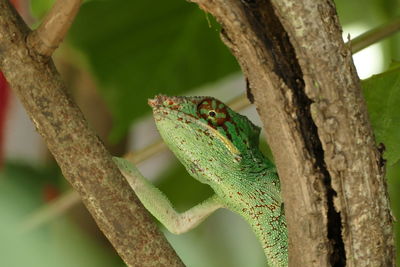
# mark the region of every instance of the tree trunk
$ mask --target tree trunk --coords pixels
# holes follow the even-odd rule
[[[344,44],[334,4],[329,0],[194,0],[201,8],[215,16],[222,26],[222,37],[237,59],[248,81],[248,97],[256,106],[266,130],[267,140],[273,152],[281,181],[289,232],[289,266],[393,266],[395,261],[392,221],[384,176],[384,163],[374,141],[358,77],[352,61],[350,48]]]

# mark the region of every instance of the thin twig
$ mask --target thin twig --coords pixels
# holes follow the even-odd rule
[[[400,18],[395,18],[387,23],[362,34],[350,41],[352,53],[356,53],[363,49],[388,37],[400,30]]]
[[[52,55],[55,50],[63,40],[69,29],[77,13],[82,2],[82,0],[57,0],[52,7],[52,8],[47,14],[43,21],[38,28],[30,33],[27,39],[28,41],[28,45],[35,53],[47,58]]]
[[[135,164],[137,164],[146,160],[150,158],[154,155],[165,149],[166,149],[166,145],[163,143],[161,139],[160,139],[151,144],[144,148],[136,152],[129,152],[123,157]]]
[[[80,203],[80,197],[78,193],[73,190],[69,190],[61,196],[52,201],[50,205],[45,205],[40,209],[33,213],[33,214],[27,217],[29,218],[22,223],[19,227],[21,233],[29,232],[35,229],[42,224],[47,221],[51,221],[55,217],[63,214],[77,203]]]

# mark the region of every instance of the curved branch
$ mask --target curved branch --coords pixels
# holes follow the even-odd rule
[[[358,36],[352,40],[350,42],[353,53],[355,53],[363,49],[368,46],[373,44],[394,34],[395,33],[400,30],[400,18],[396,18],[382,25],[364,33]]]
[[[22,103],[59,165],[64,175],[74,188],[81,196],[84,203],[96,221],[100,228],[126,263],[130,266],[182,266],[182,263],[155,224],[115,165],[101,141],[89,127],[79,109],[66,93],[65,87],[51,60],[44,62],[36,61],[30,52],[25,41],[30,31],[16,12],[10,5],[8,0],[0,0],[0,67],[10,85]]]

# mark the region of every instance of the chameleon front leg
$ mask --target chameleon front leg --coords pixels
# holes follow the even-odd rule
[[[133,189],[140,200],[147,210],[163,224],[171,233],[178,234],[186,232],[194,228],[215,211],[223,206],[218,196],[215,194],[203,202],[182,213],[176,211],[167,197],[157,188],[153,185],[145,178],[142,175],[135,166],[125,159],[114,157],[114,161]]]

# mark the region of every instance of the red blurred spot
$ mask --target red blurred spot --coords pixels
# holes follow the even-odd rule
[[[42,195],[43,199],[45,202],[49,202],[57,198],[60,194],[60,190],[55,186],[51,184],[45,184],[43,188]]]
[[[0,167],[1,167],[3,160],[4,139],[5,125],[6,113],[8,105],[9,92],[9,88],[6,80],[3,74],[0,71]]]
[[[15,9],[19,10],[20,6],[20,1],[18,0],[11,0],[10,2],[12,3],[15,8]]]
[[[9,96],[9,90],[10,90],[7,82],[2,72],[0,70],[0,169],[1,167],[3,162],[4,154],[4,142],[5,124],[6,114],[8,106]],[[21,1],[19,0],[10,0],[11,4],[19,11],[21,10],[19,10],[21,6]]]

